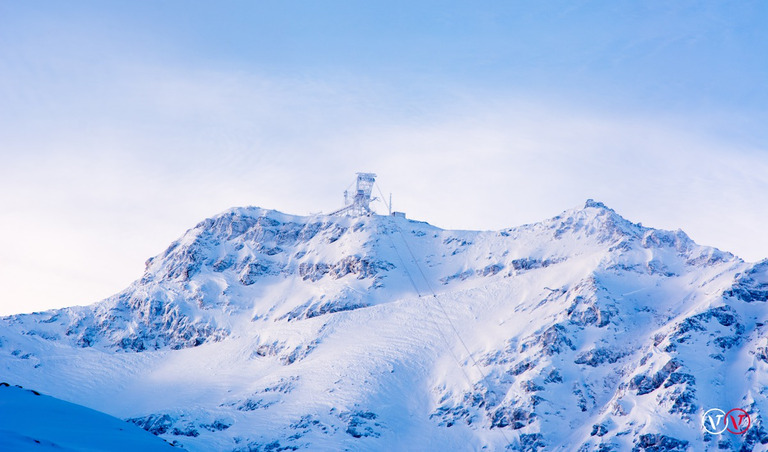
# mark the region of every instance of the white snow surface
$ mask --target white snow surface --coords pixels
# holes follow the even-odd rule
[[[127,420],[190,451],[365,450],[375,451],[512,450],[765,450],[768,437],[761,416],[768,408],[764,387],[768,381],[768,343],[764,333],[768,319],[768,260],[750,264],[727,252],[696,244],[681,231],[654,230],[628,221],[602,204],[589,200],[586,205],[540,223],[498,231],[450,231],[407,219],[382,216],[362,217],[294,216],[254,207],[230,209],[193,227],[161,254],[148,260],[145,274],[124,291],[94,305],[0,318],[0,378]],[[709,435],[701,429],[701,415],[710,408],[743,408],[751,414],[752,425],[745,435]]]
[[[0,450],[17,452],[26,451],[122,451],[171,452],[175,450],[170,444],[132,424],[85,407],[60,400],[29,389],[0,382]]]

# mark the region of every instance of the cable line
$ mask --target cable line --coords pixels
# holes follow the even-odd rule
[[[399,234],[413,262],[425,283],[434,300],[462,346],[472,363],[477,369],[483,380],[487,380],[487,376],[475,358],[453,322],[429,281],[419,263],[404,234],[397,224],[394,218],[390,218],[390,222],[394,228]],[[471,390],[474,385],[465,368],[453,351],[450,343],[432,314],[430,310],[427,310],[431,321],[435,326],[446,346],[450,354],[458,366],[468,383]],[[404,270],[415,290],[419,298],[423,297],[420,291],[409,271],[403,259],[389,234],[386,234],[391,243],[396,255],[403,265]],[[500,428],[499,430],[507,444],[512,444],[504,429]]]

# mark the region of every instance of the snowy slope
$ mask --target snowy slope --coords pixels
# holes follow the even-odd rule
[[[177,451],[169,444],[139,428],[124,421],[84,407],[63,401],[17,386],[12,386],[6,383],[0,383],[0,450],[7,451],[139,451]]]
[[[190,450],[498,450],[510,445],[513,450],[674,450],[762,449],[768,438],[760,416],[768,407],[764,392],[768,362],[768,344],[762,332],[768,322],[768,260],[753,265],[725,252],[693,243],[683,232],[660,231],[631,223],[600,203],[592,202],[543,222],[500,231],[450,231],[396,217],[299,217],[256,208],[235,208],[202,222],[149,262],[144,276],[122,292],[96,305],[6,317],[0,323],[0,373],[7,379],[127,420]],[[753,417],[746,435],[708,435],[701,429],[701,414],[713,408],[745,408]]]

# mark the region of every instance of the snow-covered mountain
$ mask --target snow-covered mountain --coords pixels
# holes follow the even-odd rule
[[[161,254],[148,260],[144,275],[124,291],[95,305],[6,317],[0,320],[0,377],[127,420],[189,450],[516,450],[765,450],[768,438],[761,414],[767,412],[768,340],[763,336],[768,323],[768,260],[753,264],[716,249],[695,244],[683,233],[651,229],[626,220],[602,204],[589,200],[586,205],[540,223],[498,231],[451,231],[399,217],[300,217],[257,208],[235,208],[197,224]],[[745,434],[709,434],[702,427],[702,416],[709,408],[741,408],[750,414],[751,424]]]

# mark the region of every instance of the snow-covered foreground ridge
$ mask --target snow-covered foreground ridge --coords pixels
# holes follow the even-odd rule
[[[93,451],[102,450],[131,452],[140,451],[159,451],[172,452],[176,449],[159,438],[152,435],[134,425],[127,424],[121,420],[87,408],[50,397],[36,391],[0,382],[0,450],[12,452],[35,451]]]
[[[628,221],[600,203],[592,201],[544,222],[498,231],[451,231],[397,217],[300,217],[257,208],[235,208],[197,224],[161,254],[148,260],[144,275],[124,291],[95,305],[6,317],[0,320],[0,378],[125,419],[189,450],[504,450],[763,450],[768,442],[762,414],[767,411],[768,342],[764,336],[768,321],[768,260],[753,265],[718,249],[696,245],[683,233],[651,229]],[[702,427],[702,416],[709,408],[742,408],[750,414],[751,425],[745,434],[707,434]]]

